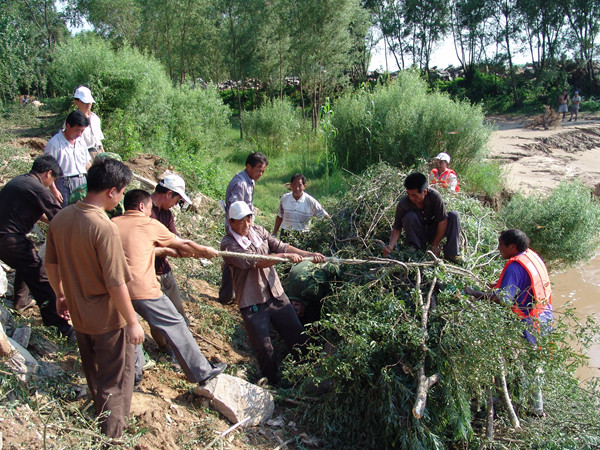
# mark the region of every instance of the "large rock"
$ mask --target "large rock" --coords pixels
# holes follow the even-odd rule
[[[12,315],[7,308],[0,304],[0,324],[2,324],[4,328],[5,333],[8,335],[12,335],[12,333],[16,327],[14,319]]]
[[[264,389],[239,378],[224,374],[222,374],[208,381],[204,386],[196,386],[194,393],[199,396],[209,398],[212,407],[234,424],[250,416],[248,424],[254,426],[271,419],[274,409],[274,403],[272,395]]]
[[[8,279],[6,273],[2,267],[0,267],[0,296],[2,296],[6,294],[8,289]]]
[[[13,350],[13,349],[4,330],[3,324],[1,322],[0,325],[0,357],[8,356],[12,354]]]
[[[16,351],[8,362],[9,366],[19,379],[25,382],[34,374],[38,372],[39,366],[37,361],[28,351],[15,341],[10,338],[7,338]]]
[[[27,326],[18,328],[14,331],[12,335],[12,339],[21,345],[23,348],[28,348],[31,335],[31,328]]]

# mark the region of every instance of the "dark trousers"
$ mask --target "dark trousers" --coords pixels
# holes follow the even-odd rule
[[[183,317],[179,314],[171,301],[164,295],[156,299],[142,300],[133,300],[132,304],[136,312],[142,316],[149,324],[163,334],[173,351],[180,365],[188,380],[192,382],[200,382],[206,379],[210,374],[212,367],[200,350]],[[141,372],[136,368],[137,373]]]
[[[245,329],[252,347],[256,352],[259,365],[263,376],[267,377],[271,384],[276,384],[278,380],[277,371],[277,356],[272,344],[270,336],[270,325],[272,324],[286,343],[295,354],[299,354],[300,347],[304,345],[308,339],[306,335],[302,334],[304,330],[292,305],[287,299],[283,301],[275,298],[271,298],[265,303],[240,309],[244,323]]]
[[[110,414],[100,420],[101,432],[110,438],[117,438],[121,436],[126,424],[126,418],[129,414],[134,383],[134,345],[127,343],[127,326],[117,330],[97,335],[89,335],[84,333],[76,332],[77,339],[81,357],[82,366],[98,415],[110,410]]]
[[[424,248],[426,244],[432,242],[437,231],[437,224],[425,225],[418,213],[412,211],[405,214],[402,220],[402,225],[406,235],[406,243],[414,246],[418,249]],[[445,234],[446,241],[443,250],[445,256],[454,256],[459,255],[460,245],[460,234],[461,230],[459,214],[455,211],[450,211],[448,214],[448,221]]]
[[[71,328],[67,321],[58,316],[56,309],[56,296],[50,285],[45,268],[32,243],[25,235],[13,234],[0,236],[0,259],[15,270],[15,299],[21,304],[14,307],[25,306],[27,300],[25,284],[38,304],[42,320],[45,326],[55,326],[62,334],[68,334]]]
[[[227,264],[223,263],[222,266],[222,276],[221,283],[219,291],[219,297],[218,299],[221,304],[225,304],[229,302],[233,297],[234,293],[233,288],[233,282],[231,270]]]

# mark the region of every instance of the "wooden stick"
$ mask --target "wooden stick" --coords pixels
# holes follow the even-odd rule
[[[202,336],[195,332],[191,330],[189,331],[191,331],[193,335],[207,343],[218,349],[222,351],[224,351],[224,348]]]
[[[487,391],[488,391],[487,401],[486,418],[486,436],[491,442],[494,438],[494,415],[493,394],[493,390],[492,386],[489,386]]]
[[[508,412],[509,418],[511,424],[516,430],[520,430],[521,428],[519,419],[514,410],[508,389],[506,379],[506,374],[503,361],[501,361],[501,372],[499,378],[503,401]]]
[[[218,434],[218,436],[214,439],[206,446],[205,445],[204,450],[210,449],[215,443],[224,437],[228,434],[236,429],[241,426],[248,421],[252,417],[246,417],[246,418],[240,421],[234,425],[223,432]]]

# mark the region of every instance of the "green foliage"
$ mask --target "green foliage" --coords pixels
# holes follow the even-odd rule
[[[395,165],[414,166],[422,159],[429,160],[442,150],[447,152],[453,157],[453,166],[457,171],[485,155],[485,148],[490,132],[483,124],[483,115],[480,108],[452,101],[447,95],[436,93],[428,94],[425,84],[415,72],[402,72],[394,84],[377,89],[373,93],[363,92],[342,97],[334,104],[335,116],[332,122],[338,132],[333,142],[335,153],[340,164],[353,170],[360,170],[372,163],[382,160]]]
[[[323,301],[322,319],[307,330],[312,337],[310,350],[300,363],[286,366],[286,374],[304,394],[314,396],[315,389],[321,393],[319,400],[298,408],[304,422],[314,428],[332,447],[381,448],[466,448],[482,441],[481,431],[488,391],[500,373],[505,373],[513,403],[532,442],[548,442],[558,428],[544,427],[543,439],[532,437],[541,425],[526,418],[530,407],[532,381],[538,367],[543,368],[544,394],[551,400],[553,421],[578,417],[577,408],[591,410],[598,407],[598,397],[585,398],[572,376],[573,366],[568,362],[581,358],[573,352],[564,318],[557,316],[555,333],[538,337],[537,347],[529,345],[522,337],[523,325],[508,308],[488,302],[468,300],[460,291],[473,280],[443,266],[381,267],[370,266],[340,266],[339,275],[332,284],[333,293]],[[381,243],[389,234],[397,200],[403,193],[400,184],[405,175],[384,163],[370,168],[352,181],[347,193],[332,210],[332,224],[313,227],[310,239],[311,244],[321,244],[320,250],[346,257],[360,258],[380,255]],[[481,282],[494,279],[502,265],[495,249],[501,222],[493,210],[464,195],[447,195],[448,208],[460,212],[462,219],[464,268],[468,268]],[[429,391],[425,415],[418,421],[412,413],[418,382],[418,371],[422,366],[426,377],[439,373],[440,379]],[[423,263],[430,258],[418,252],[408,252],[401,246],[392,256],[409,264]],[[423,304],[431,288],[433,302],[425,330],[422,326]],[[574,328],[577,333],[588,338],[594,333],[594,323]],[[597,427],[584,435],[582,443],[595,443],[600,436]],[[562,438],[562,442],[577,440],[580,431],[573,429]],[[506,411],[497,406],[495,421],[507,421]],[[567,384],[577,392],[576,400],[565,400]],[[564,401],[563,408],[554,402],[559,396]]]
[[[589,188],[578,181],[561,183],[552,193],[544,198],[515,195],[502,211],[502,215],[508,227],[521,229],[531,238],[531,245],[543,258],[570,265],[582,260],[592,257],[599,244],[600,222],[600,206],[597,201],[591,199]]]
[[[289,151],[291,142],[302,131],[306,132],[307,128],[306,124],[302,117],[301,113],[296,109],[288,99],[276,99],[268,101],[259,108],[244,114],[244,128],[247,136],[253,140],[261,151],[271,157],[278,156],[283,152]]]
[[[464,167],[460,173],[459,177],[461,189],[470,192],[482,194],[491,197],[496,197],[500,195],[505,185],[505,173],[503,167],[495,161],[477,161]]]

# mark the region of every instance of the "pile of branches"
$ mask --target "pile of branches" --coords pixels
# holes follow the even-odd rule
[[[355,265],[342,267],[338,278],[333,283],[333,294],[324,300],[321,320],[310,327],[308,332],[313,337],[310,351],[302,362],[286,365],[286,374],[309,399],[302,408],[303,420],[333,444],[371,447],[438,448],[487,440],[521,428],[520,417],[531,413],[530,394],[533,378],[563,371],[562,377],[573,379],[563,370],[570,355],[568,348],[551,344],[548,338],[540,338],[535,348],[522,339],[523,325],[508,308],[488,302],[471,300],[461,292],[465,285],[472,285],[474,279],[488,280],[497,275],[502,265],[494,253],[500,224],[493,211],[466,197],[449,197],[446,202],[462,216],[464,266],[457,270],[442,262],[429,264],[435,257],[429,252],[410,252],[401,245],[391,254],[392,258],[411,262],[406,266],[383,266]],[[314,229],[308,243],[342,257],[363,258],[381,255],[381,244],[388,240],[396,204],[403,192],[401,186],[406,174],[383,164],[371,168],[357,179],[334,213],[331,225],[322,224]]]

